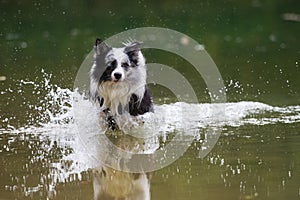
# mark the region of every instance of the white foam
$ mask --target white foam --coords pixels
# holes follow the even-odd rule
[[[49,92],[45,98],[41,100],[43,102],[41,110],[45,111],[42,115],[43,121],[48,120],[42,123],[36,119],[30,119],[30,121],[38,121],[38,125],[34,125],[15,128],[11,125],[6,128],[0,129],[0,134],[17,134],[21,133],[34,134],[44,138],[50,139],[52,143],[48,146],[41,147],[48,151],[54,141],[62,148],[71,148],[73,152],[64,156],[59,163],[52,163],[51,183],[48,185],[54,192],[57,182],[65,182],[71,176],[76,174],[80,180],[82,172],[100,165],[91,156],[97,155],[98,134],[101,134],[101,129],[99,125],[98,112],[97,108],[82,95],[77,92],[73,92],[68,89],[64,89],[57,86],[51,86],[47,78],[43,85]],[[182,102],[178,102],[173,104],[155,105],[155,113],[147,113],[141,117],[144,122],[144,134],[155,135],[159,134],[163,140],[166,140],[168,133],[179,129],[183,135],[193,135],[196,139],[200,129],[209,127],[214,128],[221,128],[226,125],[236,127],[247,124],[258,125],[281,123],[296,123],[300,122],[300,106],[275,107],[259,102],[244,102],[217,104],[190,104]],[[145,152],[151,153],[159,146],[154,141],[153,145],[149,145]],[[63,162],[72,160],[70,167],[62,168]],[[39,186],[27,191],[37,192],[40,187]],[[26,82],[22,81],[23,84],[32,84],[30,81]],[[205,150],[210,147],[203,146]],[[51,102],[51,108],[47,102]]]

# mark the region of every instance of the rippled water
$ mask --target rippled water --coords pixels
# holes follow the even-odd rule
[[[96,38],[106,39],[118,33],[129,29],[141,27],[163,27],[175,30],[183,33],[200,43],[196,50],[206,50],[214,60],[223,78],[229,103],[221,104],[209,104],[210,98],[205,82],[185,60],[173,54],[155,49],[142,49],[148,63],[159,63],[170,66],[188,79],[196,94],[200,104],[175,103],[174,96],[164,88],[156,85],[150,88],[156,104],[156,113],[143,116],[147,134],[151,136],[142,144],[144,152],[150,155],[159,148],[163,148],[175,140],[174,148],[190,146],[181,157],[180,150],[174,155],[180,158],[170,165],[152,173],[150,182],[151,199],[205,199],[209,200],[220,199],[273,199],[300,199],[300,125],[299,121],[300,91],[299,43],[300,1],[287,1],[283,0],[265,1],[256,0],[246,1],[197,1],[146,1],[140,0],[127,5],[116,1],[43,1],[2,0],[0,4],[1,25],[0,38],[0,199],[94,199],[93,180],[103,158],[97,156],[105,143],[101,139],[109,138],[112,143],[116,144],[120,141],[131,141],[124,137],[101,134],[96,109],[78,92],[71,90],[80,65],[86,56],[91,50]],[[116,180],[123,180],[121,186],[131,186],[132,180],[123,181],[137,178],[136,173],[132,176],[107,170],[108,174]],[[106,178],[106,186],[113,186],[111,192],[116,194],[124,189]],[[162,164],[156,161],[156,166]]]
[[[274,107],[263,103],[245,101],[241,102],[218,104],[189,104],[181,102],[167,104],[155,105],[155,114],[147,114],[143,116],[145,130],[156,136],[160,140],[152,140],[146,151],[150,153],[156,151],[159,146],[166,144],[174,139],[174,131],[179,129],[177,141],[184,143],[187,137],[192,137],[192,142],[183,156],[170,165],[153,173],[151,181],[151,195],[153,199],[264,199],[268,197],[272,199],[295,199],[300,197],[300,163],[299,154],[300,106]],[[49,74],[43,72],[44,76],[41,82],[18,80],[20,94],[28,88],[34,88],[33,93],[39,96],[37,104],[26,104],[28,110],[25,123],[19,126],[11,124],[15,118],[1,118],[3,126],[0,130],[1,175],[0,182],[1,198],[8,199],[14,198],[23,199],[27,197],[35,199],[46,198],[68,198],[93,199],[92,170],[100,166],[100,159],[95,158],[98,146],[103,144],[97,140],[99,136],[97,110],[88,100],[78,93],[51,83]],[[2,95],[13,93],[12,89],[7,89]]]

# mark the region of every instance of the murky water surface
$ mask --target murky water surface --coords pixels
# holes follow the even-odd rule
[[[215,104],[189,104],[180,102],[160,105],[155,106],[156,113],[151,116],[145,117],[145,121],[151,121],[149,125],[153,130],[160,129],[155,135],[159,135],[160,141],[151,140],[149,148],[155,151],[161,143],[169,143],[176,128],[173,124],[180,123],[184,129],[178,129],[182,135],[177,140],[184,142],[187,135],[194,138],[189,148],[182,157],[170,165],[153,173],[151,180],[151,196],[155,199],[167,199],[171,197],[175,199],[198,199],[200,195],[203,199],[234,198],[244,199],[265,198],[296,198],[299,194],[299,162],[298,153],[300,149],[299,139],[300,117],[300,106],[275,107],[257,102],[244,101],[235,103]],[[2,166],[1,181],[3,198],[70,198],[86,198],[88,194],[93,199],[93,170],[100,166],[101,158],[95,160],[95,148],[100,145],[105,145],[98,139],[98,126],[97,109],[86,99],[78,100],[78,94],[50,83],[49,74],[43,73],[44,80],[38,83],[18,81],[23,89],[36,87],[35,91],[47,92],[45,96],[40,96],[38,105],[27,105],[33,112],[38,111],[38,116],[28,118],[28,125],[15,127],[7,123],[6,128],[1,128],[1,146]],[[210,153],[204,157],[202,149],[209,148],[210,128],[220,133],[220,137]],[[75,109],[73,99],[77,94],[77,104],[81,109],[77,117],[80,121],[74,120]],[[214,107],[224,109],[224,116],[211,115]],[[163,114],[164,124],[156,124],[155,117],[161,120]],[[124,143],[130,146],[133,142],[129,140]],[[182,116],[175,116],[177,110]],[[117,137],[116,141],[122,140]]]
[[[93,199],[101,185],[107,193],[120,197],[136,184],[143,190],[150,191],[151,199],[245,199],[300,199],[300,98],[299,37],[299,1],[276,1],[272,2],[252,1],[234,1],[210,2],[196,1],[192,3],[171,1],[160,4],[140,1],[126,9],[118,3],[100,3],[88,1],[79,5],[67,0],[45,2],[1,1],[0,44],[0,199]],[[82,94],[73,90],[73,83],[80,64],[91,50],[95,38],[100,37],[104,39],[124,30],[144,26],[154,26],[165,27],[185,33],[201,43],[217,64],[225,83],[228,103],[212,105],[204,81],[186,61],[166,52],[147,49],[144,53],[148,62],[162,63],[172,67],[184,75],[190,82],[199,100],[199,104],[190,104],[178,101],[171,92],[157,85],[150,85],[155,104],[155,113],[143,116],[145,131],[150,137],[145,140],[135,140],[124,135],[104,134],[100,131],[97,110]],[[145,152],[149,155],[175,141],[176,147],[189,145],[182,155],[173,154],[180,158],[167,166],[148,174],[130,173],[122,173],[107,168],[102,171],[102,160],[110,161],[117,157],[104,147],[109,144],[100,140],[105,136],[114,144],[124,149],[129,148]],[[154,158],[152,163],[161,163]]]

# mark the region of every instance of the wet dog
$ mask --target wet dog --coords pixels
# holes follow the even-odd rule
[[[133,119],[138,116],[148,112],[153,112],[153,105],[152,98],[146,83],[147,76],[145,59],[141,51],[141,42],[135,41],[129,41],[123,44],[125,46],[118,48],[113,48],[97,38],[94,47],[94,61],[90,73],[90,99],[100,106],[100,122],[103,122],[107,129],[104,130],[112,130],[117,134],[116,130],[123,132],[123,128],[127,125],[137,125]],[[151,173],[131,173],[119,171],[104,165],[93,169],[93,177],[94,199],[150,200],[150,179]],[[115,141],[115,145],[122,149],[133,153],[137,153],[144,150],[143,147],[147,142],[140,138],[135,138],[126,134],[116,137],[114,134],[110,139]],[[104,160],[116,152],[108,153],[109,149],[105,149],[104,155],[100,154],[100,160]],[[104,144],[100,147],[105,148]]]
[[[105,117],[106,125],[113,130],[117,129],[121,126],[116,119],[118,116],[126,114],[133,116],[141,115],[147,112],[153,112],[153,107],[152,98],[146,83],[146,66],[145,59],[141,51],[141,42],[135,41],[129,41],[122,44],[125,46],[118,48],[114,48],[101,41],[100,39],[96,39],[94,47],[94,62],[90,72],[90,99],[95,102],[98,102],[103,116]]]
[[[104,161],[107,160],[112,161],[110,166],[105,165],[101,165],[97,167],[92,170],[93,179],[94,199],[97,200],[137,200],[150,200],[150,181],[152,174],[151,172],[142,172],[139,168],[138,172],[132,173],[134,172],[120,171],[120,169],[129,169],[125,167],[121,167],[129,160],[119,154],[106,147],[110,147],[103,142],[102,142],[101,147],[99,147],[103,149],[99,152],[100,160]],[[141,139],[137,139],[130,136],[131,135],[123,134],[116,137],[115,135],[107,136],[113,144],[124,151],[135,153],[141,152],[135,147],[142,147],[144,141]],[[136,170],[140,164],[128,161],[136,167],[132,167]],[[113,159],[109,159],[114,156],[117,160]],[[124,159],[127,160],[124,164]],[[121,161],[116,161],[119,159]]]

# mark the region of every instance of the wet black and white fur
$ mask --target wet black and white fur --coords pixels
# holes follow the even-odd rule
[[[105,115],[107,124],[110,129],[116,129],[119,124],[115,122],[116,117],[127,113],[132,116],[142,115],[147,112],[153,112],[153,107],[152,98],[146,83],[146,76],[147,78],[145,59],[141,51],[141,42],[135,41],[130,41],[124,44],[124,46],[120,48],[115,48],[111,47],[99,39],[97,39],[94,46],[94,62],[90,72],[90,97],[92,101],[99,102],[101,110]]]

